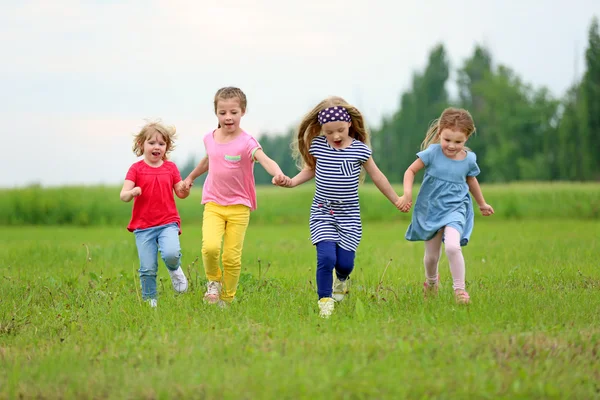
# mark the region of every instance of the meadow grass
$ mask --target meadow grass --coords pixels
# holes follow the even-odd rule
[[[202,303],[205,281],[200,256],[201,226],[185,224],[181,237],[184,270],[191,280],[189,293],[175,296],[162,260],[159,267],[159,306],[153,310],[140,301],[134,236],[122,227],[0,227],[0,398],[43,399],[63,398],[96,399],[223,398],[227,399],[374,398],[600,398],[600,276],[598,260],[600,222],[580,220],[505,220],[492,218],[478,220],[471,242],[464,250],[471,306],[458,306],[453,302],[450,275],[445,256],[441,264],[442,288],[437,299],[423,300],[423,244],[404,241],[405,223],[366,223],[347,300],[337,305],[333,316],[326,321],[318,316],[315,288],[315,252],[309,241],[307,224],[250,224],[246,239],[240,285],[235,303],[225,310]]]

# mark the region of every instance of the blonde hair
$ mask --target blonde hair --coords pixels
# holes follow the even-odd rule
[[[314,169],[316,165],[316,158],[309,153],[310,147],[313,139],[321,134],[322,128],[318,120],[318,113],[324,109],[335,106],[340,106],[345,108],[350,116],[351,120],[351,125],[349,129],[349,136],[364,143],[370,147],[370,135],[364,121],[364,117],[357,108],[347,103],[343,98],[336,96],[332,96],[322,101],[313,108],[309,113],[305,115],[299,126],[296,140],[292,144],[292,148],[293,156],[299,169],[307,167]],[[363,181],[364,177],[364,171],[362,171],[360,180]]]
[[[239,100],[241,111],[246,112],[247,102],[246,96],[242,90],[236,87],[223,87],[216,92],[214,99],[214,110],[216,114],[217,108],[217,104],[219,100],[225,100],[235,98]]]
[[[421,144],[421,150],[425,150],[430,144],[439,143],[440,141],[440,134],[445,129],[449,129],[453,131],[458,131],[464,133],[468,139],[476,130],[472,116],[467,110],[458,108],[449,107],[444,110],[439,118],[432,122],[428,130],[425,138]],[[466,146],[465,149],[469,150]]]
[[[176,137],[176,128],[173,126],[167,126],[162,124],[160,120],[153,121],[150,121],[145,125],[142,128],[139,133],[134,135],[133,150],[134,154],[138,157],[144,155],[144,142],[152,137],[157,133],[161,134],[166,143],[166,151],[162,158],[164,160],[168,160],[168,154],[175,148],[174,141]]]

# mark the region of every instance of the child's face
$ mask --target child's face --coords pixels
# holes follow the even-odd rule
[[[349,129],[351,125],[351,122],[339,121],[331,121],[333,122],[328,122],[322,125],[322,130],[328,142],[333,148],[340,149],[348,147],[352,143],[352,139],[349,135]]]
[[[464,132],[452,130],[448,128],[444,128],[440,134],[440,144],[444,155],[451,159],[460,158],[464,158],[463,150],[466,142],[468,138]]]
[[[227,133],[234,133],[238,131],[241,119],[241,118],[245,113],[241,108],[239,99],[235,98],[231,98],[227,99],[218,99],[216,113],[222,129]]]
[[[143,145],[144,151],[144,158],[147,163],[151,165],[159,165],[163,159],[166,153],[167,148],[167,144],[163,136],[158,132],[153,132],[145,141]]]

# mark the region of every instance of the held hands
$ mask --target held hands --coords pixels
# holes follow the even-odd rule
[[[272,184],[277,186],[286,187],[291,187],[292,183],[292,182],[291,178],[290,178],[285,175],[281,174],[276,174],[272,179]]]
[[[495,213],[491,205],[485,203],[479,207],[480,211],[483,216],[490,216]]]
[[[408,196],[405,194],[399,198],[395,205],[398,209],[399,210],[405,213],[407,213],[410,209],[412,205],[412,196]]]
[[[190,188],[191,187],[186,185],[185,181],[180,181],[176,186],[175,188],[177,192],[181,194],[186,196],[189,195]]]
[[[189,191],[193,185],[193,180],[188,177],[189,178],[184,179],[183,182],[182,190]]]

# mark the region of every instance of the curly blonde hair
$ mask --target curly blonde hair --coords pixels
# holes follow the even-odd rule
[[[370,134],[365,124],[364,118],[360,111],[342,98],[337,96],[331,96],[322,101],[318,104],[304,117],[299,126],[296,139],[292,144],[292,148],[293,156],[299,169],[308,168],[314,169],[316,165],[315,157],[310,154],[309,150],[313,139],[321,134],[322,130],[321,126],[318,120],[318,113],[324,109],[335,106],[340,106],[346,109],[351,118],[351,125],[349,129],[349,136],[366,144],[370,147]],[[361,181],[364,179],[361,172]]]
[[[467,110],[459,108],[449,107],[444,110],[438,119],[434,120],[431,124],[421,145],[421,150],[425,150],[430,144],[439,143],[440,141],[440,134],[445,129],[462,132],[469,138],[476,130],[472,116]]]
[[[133,146],[133,151],[136,156],[142,156],[144,153],[144,142],[152,137],[157,133],[161,134],[166,143],[166,151],[162,158],[163,160],[167,160],[169,154],[175,147],[174,143],[176,136],[176,128],[172,126],[163,125],[160,120],[150,121],[140,129],[139,133],[134,135]]]

